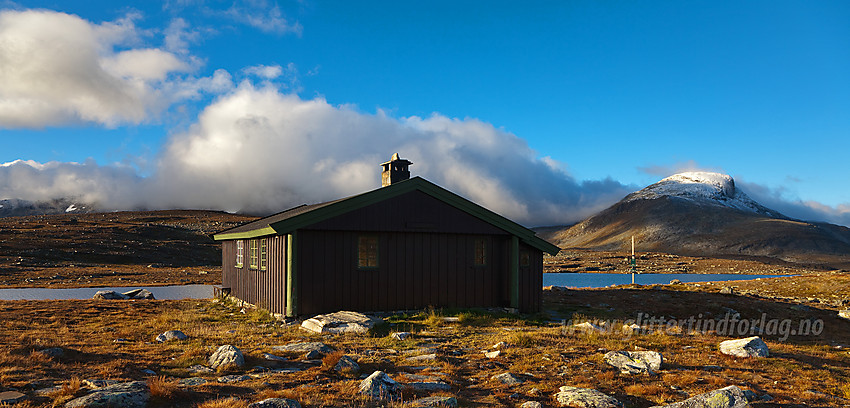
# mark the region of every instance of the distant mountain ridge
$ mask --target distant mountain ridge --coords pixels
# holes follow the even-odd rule
[[[33,201],[18,199],[2,199],[0,202],[0,218],[8,217],[40,215],[48,215],[70,213],[76,213],[80,214],[102,211],[94,205],[80,202],[72,199],[56,199],[45,201]]]
[[[733,178],[725,174],[702,172],[689,172],[670,176],[639,191],[630,194],[614,205],[570,227],[540,229],[540,236],[563,248],[579,248],[603,250],[628,250],[633,235],[638,243],[638,250],[700,256],[716,256],[720,255],[769,257],[786,261],[809,263],[850,264],[850,228],[830,224],[794,220],[756,202],[735,186]]]

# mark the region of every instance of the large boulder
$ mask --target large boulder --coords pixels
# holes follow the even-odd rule
[[[318,333],[329,333],[333,334],[352,333],[362,334],[367,332],[377,324],[383,323],[382,319],[351,311],[341,311],[333,313],[315,316],[302,322],[301,327],[307,330]]]
[[[492,376],[491,379],[507,385],[515,385],[520,384],[524,382],[523,380],[512,373],[508,372]]]
[[[0,405],[5,406],[9,406],[14,405],[26,399],[27,395],[24,394],[17,391],[7,391],[3,392],[0,392]]]
[[[652,351],[638,351],[634,352],[624,351],[611,351],[605,354],[604,359],[608,364],[618,368],[623,373],[628,374],[653,373],[659,370],[663,361],[662,354]]]
[[[245,364],[244,357],[241,351],[233,345],[223,345],[218,348],[209,359],[210,368],[216,369],[223,366],[233,365],[240,367]]]
[[[92,299],[110,300],[124,300],[128,299],[128,297],[115,291],[109,290],[102,290],[97,292],[93,295]]]
[[[401,388],[399,383],[391,379],[387,374],[382,371],[376,371],[361,382],[359,388],[359,393],[370,396],[374,400],[399,399],[401,394]]]
[[[769,353],[768,346],[757,336],[733,340],[722,341],[719,346],[720,351],[724,354],[740,357],[768,357]]]
[[[560,405],[565,407],[588,408],[619,408],[623,407],[621,402],[612,397],[594,389],[581,388],[566,386],[561,386],[559,392],[555,394],[555,399]]]
[[[253,404],[248,405],[248,408],[302,408],[299,402],[291,399],[279,398],[269,398],[264,400],[252,403]]]
[[[146,289],[134,289],[134,290],[123,292],[122,295],[129,299],[155,300],[153,293]]]
[[[730,386],[728,387],[695,396],[684,401],[667,405],[652,407],[655,408],[745,408],[750,406],[744,393],[741,389],[736,386]]]
[[[135,382],[121,383],[101,388],[82,397],[77,398],[70,401],[65,404],[66,408],[145,408],[150,397],[150,392],[146,383],[142,381],[133,381]]]
[[[334,367],[334,370],[338,372],[349,373],[358,373],[361,369],[358,363],[352,358],[348,356],[342,356]]]

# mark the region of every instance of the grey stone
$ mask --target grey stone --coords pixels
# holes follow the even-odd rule
[[[84,379],[81,384],[91,389],[97,389],[118,384],[121,382],[114,380],[92,379]]]
[[[308,360],[322,359],[322,353],[319,352],[315,350],[310,350],[305,354],[304,358]]]
[[[491,377],[491,380],[495,380],[500,382],[503,384],[511,385],[515,385],[523,383],[523,380],[513,374],[509,372],[506,372],[501,374],[495,375]]]
[[[638,351],[634,352],[624,351],[611,351],[605,354],[604,358],[607,364],[611,365],[620,369],[621,373],[632,374],[649,373],[653,373],[659,370],[663,361],[662,354],[652,351]]]
[[[595,324],[588,322],[582,322],[584,323],[575,324],[570,327],[574,330],[589,332],[604,332],[605,330],[604,328]]]
[[[672,285],[675,285],[682,284],[682,281],[678,279],[674,279],[670,281],[671,286]]]
[[[352,333],[362,334],[367,332],[377,324],[383,323],[382,319],[351,311],[341,311],[333,313],[315,316],[302,322],[301,327],[306,330],[318,333],[329,333],[333,334]]]
[[[500,350],[505,349],[509,347],[507,343],[503,342],[499,342],[490,347],[493,349]]]
[[[251,379],[253,377],[246,375],[228,375],[217,378],[218,383],[236,383],[246,381]]]
[[[59,347],[52,347],[54,348],[49,348],[41,350],[38,352],[52,358],[56,358],[61,357],[64,355],[64,349]]]
[[[141,373],[152,376],[157,374],[156,372],[150,369],[143,369],[139,371],[141,372]]]
[[[297,343],[281,346],[276,346],[272,348],[277,351],[302,354],[300,353],[306,353],[310,351],[316,351],[322,354],[327,354],[333,351],[331,347],[321,342],[305,342],[301,343]]]
[[[178,380],[178,384],[182,386],[188,386],[186,387],[196,386],[208,383],[208,380],[205,379],[200,377],[193,377],[189,378],[186,378]]]
[[[542,408],[542,404],[540,402],[534,401],[530,401],[523,403],[521,406],[521,408]]]
[[[187,370],[192,373],[212,373],[216,371],[211,368],[206,366],[200,365],[195,365],[188,367]]]
[[[153,293],[146,289],[135,289],[130,291],[122,293],[122,295],[129,299],[155,300]]]
[[[437,359],[437,358],[436,354],[426,354],[422,355],[409,357],[406,358],[406,361],[411,362],[418,362],[433,361]]]
[[[213,355],[209,359],[210,368],[216,369],[221,366],[232,365],[239,367],[243,366],[245,362],[244,357],[240,350],[234,346],[230,345],[224,345],[219,347]]]
[[[405,374],[405,379],[409,381],[406,385],[418,391],[446,391],[451,389],[452,387],[439,377],[433,376],[410,374]]]
[[[65,408],[74,408],[78,407],[93,408],[107,407],[138,408],[145,408],[150,397],[150,393],[146,383],[142,381],[133,381],[135,382],[121,383],[101,388],[87,395],[71,400],[65,404]]]
[[[287,358],[274,355],[274,354],[267,353],[263,353],[262,355],[264,359],[265,359],[269,361],[283,362],[287,362],[289,361]]]
[[[299,402],[291,399],[277,398],[269,398],[264,400],[250,404],[249,403],[248,408],[302,408]]]
[[[698,395],[681,402],[667,405],[652,407],[655,408],[746,408],[750,406],[743,391],[736,386],[730,386],[725,388]]]
[[[740,357],[768,357],[769,353],[768,346],[757,336],[747,338],[723,341],[719,344],[720,351],[724,354]]]
[[[458,407],[458,402],[455,397],[439,396],[431,396],[429,397],[421,398],[413,401],[410,406],[414,408],[435,407],[445,407],[454,408]]]
[[[559,392],[555,394],[556,401],[562,406],[581,408],[619,408],[624,406],[621,402],[612,397],[594,389],[581,388],[566,386],[561,386]]]
[[[391,379],[387,374],[382,371],[375,371],[360,383],[359,390],[360,393],[368,396],[374,400],[396,399],[400,398],[401,393],[400,384]]]
[[[3,392],[0,392],[0,405],[13,405],[26,399],[28,397],[24,394],[16,391],[7,391]]]
[[[128,297],[115,291],[107,290],[102,290],[97,292],[93,295],[92,299],[110,300],[126,300]]]
[[[360,370],[360,366],[355,360],[348,356],[342,356],[334,367],[334,370],[338,372],[343,372],[358,373]]]
[[[47,387],[38,389],[33,392],[37,396],[49,396],[49,395],[60,391],[64,387],[60,386],[50,386],[52,387]]]
[[[288,374],[302,371],[301,369],[297,368],[281,368],[279,369],[273,369],[269,370],[270,373],[279,374]]]
[[[725,286],[721,288],[719,293],[722,294],[726,294],[733,295],[734,293],[734,288]]]
[[[484,353],[485,357],[490,359],[497,358],[501,353],[501,351],[499,350],[493,350],[495,351],[485,352]]]
[[[155,340],[160,343],[175,340],[184,340],[189,337],[179,330],[170,330],[158,335]]]
[[[394,332],[396,333],[392,333],[391,337],[396,340],[402,341],[412,336],[412,333],[408,332]]]

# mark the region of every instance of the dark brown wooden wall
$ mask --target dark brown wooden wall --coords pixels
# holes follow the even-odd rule
[[[509,236],[482,236],[488,240],[488,254],[491,258],[486,266],[474,266],[474,241],[482,235],[384,232],[379,234],[379,268],[359,269],[357,265],[357,231],[325,231],[303,230],[299,234],[299,314],[310,315],[341,310],[384,311],[423,309],[429,306],[440,307],[475,307],[508,306],[509,302],[506,289],[508,269],[505,254],[500,250]]]
[[[285,313],[286,301],[286,236],[271,236],[263,238],[267,240],[268,258],[267,271],[253,270],[249,268],[249,247],[248,240],[244,240],[244,260],[242,268],[236,268],[235,264],[236,256],[236,240],[224,241],[222,253],[222,267],[223,275],[222,286],[230,289],[232,295],[247,302],[275,313]]]

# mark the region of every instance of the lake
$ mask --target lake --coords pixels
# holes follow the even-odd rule
[[[556,286],[582,288],[599,288],[614,285],[622,285],[631,284],[631,274],[603,273],[543,273],[543,286]],[[655,284],[668,284],[672,279],[677,279],[683,282],[698,282],[744,280],[752,280],[762,278],[769,278],[790,276],[792,275],[754,275],[732,274],[635,274],[635,283],[644,285]]]
[[[57,289],[47,288],[22,288],[0,289],[0,300],[36,300],[59,299],[89,299],[99,290],[111,290],[121,293],[140,288],[150,290],[156,299],[168,300],[212,298],[213,294],[213,285],[174,285],[176,286],[138,287],[110,287]]]

